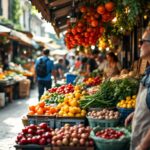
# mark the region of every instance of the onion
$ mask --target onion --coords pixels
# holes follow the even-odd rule
[[[61,140],[57,140],[56,143],[59,147],[60,146],[62,145],[62,141]]]
[[[85,145],[85,140],[81,138],[80,141],[80,145],[83,145],[81,146]]]
[[[78,139],[77,138],[73,138],[72,142],[76,145],[78,143]]]
[[[54,136],[53,135],[52,140],[56,141],[57,140],[57,136]]]
[[[86,139],[88,138],[88,134],[86,133],[82,133],[81,136],[81,138]]]
[[[55,141],[52,141],[51,143],[52,145],[56,145]]]
[[[74,146],[74,143],[72,142],[70,142],[69,146]]]
[[[62,140],[62,144],[66,146],[67,144],[68,146],[68,140],[69,139],[65,138]]]
[[[76,132],[73,132],[71,135],[72,138],[77,138],[77,136],[78,136]]]

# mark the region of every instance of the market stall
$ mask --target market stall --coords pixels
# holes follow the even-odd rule
[[[27,111],[27,114],[23,120],[25,128],[20,132],[16,138],[16,149],[42,149],[65,150],[63,149],[74,150],[76,149],[81,150],[129,150],[131,138],[131,127],[124,127],[124,123],[125,119],[130,113],[134,112],[139,85],[141,77],[137,69],[129,69],[130,62],[134,62],[134,58],[131,59],[132,54],[131,50],[127,42],[125,46],[126,41],[130,42],[127,36],[133,34],[134,27],[140,23],[138,19],[142,12],[142,8],[148,9],[149,3],[145,1],[140,2],[138,1],[125,1],[124,3],[120,1],[105,1],[91,0],[83,1],[77,0],[47,1],[41,1],[31,0],[32,4],[36,6],[46,20],[52,23],[57,33],[58,34],[65,30],[66,32],[64,38],[68,50],[75,49],[83,53],[87,57],[91,57],[93,51],[97,48],[101,52],[114,51],[113,57],[119,56],[123,59],[122,63],[126,63],[128,70],[124,69],[118,73],[110,76],[106,78],[104,71],[96,70],[88,71],[83,69],[70,73],[76,78],[70,80],[66,77],[67,84],[61,85],[58,87],[54,87],[46,91],[42,96],[39,102],[35,105],[30,105]],[[126,50],[119,51],[119,46]],[[110,66],[107,71],[112,69]],[[149,13],[149,10],[143,13]],[[94,50],[92,48],[94,45]]]

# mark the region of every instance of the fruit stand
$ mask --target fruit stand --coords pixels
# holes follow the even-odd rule
[[[26,150],[30,149],[49,150],[76,150],[74,149],[83,150],[129,150],[131,134],[130,130],[124,127],[124,119],[135,109],[136,97],[138,90],[140,78],[135,71],[128,73],[125,71],[118,76],[117,76],[105,81],[102,75],[83,77],[84,79],[73,84],[69,83],[58,87],[54,87],[45,92],[42,96],[40,102],[35,105],[29,106],[27,112],[28,126],[25,126],[16,138],[16,149]],[[134,1],[134,0],[130,2],[126,0],[125,3],[118,1],[110,1],[88,0],[84,2],[79,0],[79,1],[74,0],[73,2],[69,0],[57,1],[52,1],[48,0],[44,1],[31,0],[32,4],[35,5],[42,15],[47,21],[51,22],[54,27],[57,34],[65,30],[66,32],[64,39],[68,50],[78,47],[88,51],[89,47],[98,45],[99,49],[104,50],[107,46],[111,47],[109,40],[112,35],[125,35],[128,31],[130,34],[136,24],[136,18],[142,10],[139,9],[140,2]],[[66,17],[71,10],[72,14],[69,19]],[[81,78],[81,73],[77,75]]]

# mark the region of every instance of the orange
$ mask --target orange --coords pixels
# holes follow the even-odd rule
[[[39,115],[43,115],[44,113],[43,109],[41,108],[40,107],[37,111],[38,116]]]
[[[29,110],[31,111],[35,111],[35,106],[33,105],[31,106],[29,106]]]
[[[50,110],[51,114],[53,114],[57,112],[57,110],[53,107],[52,106]]]
[[[28,115],[34,115],[36,113],[34,111],[30,111],[29,110]]]
[[[39,106],[42,107],[46,106],[45,105],[45,103],[46,102],[43,101],[39,102]]]

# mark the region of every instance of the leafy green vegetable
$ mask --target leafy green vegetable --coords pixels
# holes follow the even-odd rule
[[[131,96],[137,94],[138,89],[139,85],[139,82],[137,80],[133,79],[123,79],[121,80],[117,80],[112,82],[110,81],[105,81],[105,82],[101,84],[99,91],[95,94],[90,96],[86,96],[83,100],[80,101],[80,105],[82,108],[97,107],[115,107],[119,100],[124,99],[128,96]]]

